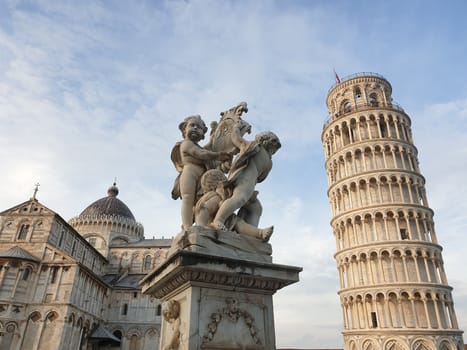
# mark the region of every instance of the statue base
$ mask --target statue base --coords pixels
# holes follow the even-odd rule
[[[262,261],[270,259],[270,245],[253,238],[240,236],[236,233],[203,229],[209,238],[200,236],[200,229],[195,227],[177,236],[166,261],[149,273],[141,282],[143,293],[152,295],[164,302],[164,315],[162,319],[161,340],[160,350],[231,350],[235,349],[264,350],[275,349],[275,334],[272,295],[279,289],[299,280],[298,275],[302,268],[276,264]],[[208,250],[201,243],[211,243],[220,237],[220,241]],[[176,304],[176,310],[167,310],[166,306]],[[234,242],[232,246],[221,242],[227,240]],[[251,249],[263,252],[254,254]],[[249,249],[239,249],[238,244]]]

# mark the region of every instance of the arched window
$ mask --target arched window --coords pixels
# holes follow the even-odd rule
[[[137,350],[138,346],[138,336],[136,334],[132,334],[130,338],[129,347],[130,350]]]
[[[348,101],[346,101],[343,106],[344,110],[344,113],[347,113],[351,111],[351,103]]]
[[[355,97],[356,99],[360,99],[361,97],[361,91],[359,87],[356,87],[355,90]]]
[[[31,272],[31,268],[30,267],[26,267],[23,271],[22,280],[27,281],[29,277]]]
[[[31,314],[29,318],[31,320],[34,322],[37,322],[41,317],[40,313],[39,312],[35,312]]]
[[[92,237],[90,239],[89,237],[88,243],[89,241],[90,245],[96,248],[96,237]]]
[[[161,315],[161,310],[162,308],[160,304],[157,306],[156,313],[156,315],[159,316]]]
[[[47,313],[46,320],[51,322],[55,321],[59,317],[57,313],[53,311],[48,314]]]
[[[28,224],[22,224],[19,229],[17,235],[17,239],[20,240],[25,240],[27,236],[27,234],[29,230],[30,225]]]
[[[150,255],[147,255],[144,260],[144,270],[147,271],[151,268],[151,264],[152,260]]]
[[[122,332],[119,330],[115,330],[113,333],[113,334],[116,338],[121,339],[122,337]]]
[[[376,93],[371,93],[373,94],[370,94],[369,98],[369,102],[370,106],[377,107],[378,105],[378,101]]]

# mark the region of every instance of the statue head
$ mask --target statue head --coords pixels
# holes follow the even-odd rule
[[[194,139],[197,141],[204,139],[204,135],[208,129],[203,121],[199,115],[192,115],[194,116],[189,116],[185,118],[183,122],[179,124],[179,128],[184,138]]]
[[[271,155],[277,152],[278,149],[280,149],[281,145],[280,141],[277,135],[274,133],[270,131],[265,131],[267,132],[262,132],[257,134],[255,138],[255,140],[265,148]]]
[[[227,179],[225,175],[221,170],[217,169],[213,169],[206,171],[201,178],[200,182],[203,193],[206,193],[210,191],[215,191],[218,185],[227,181]]]
[[[171,322],[171,320],[174,320],[178,318],[180,313],[180,305],[178,301],[174,300],[169,300],[163,304],[163,311],[162,313],[164,318],[167,322]]]

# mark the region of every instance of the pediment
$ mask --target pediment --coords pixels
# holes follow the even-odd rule
[[[33,255],[24,249],[21,248],[17,246],[15,246],[5,251],[1,251],[0,254],[0,258],[9,259],[16,259],[33,261],[35,262],[39,262],[40,260],[39,258]]]
[[[12,215],[53,215],[57,214],[39,202],[35,199],[31,199],[27,201],[15,206],[0,213],[1,216]]]

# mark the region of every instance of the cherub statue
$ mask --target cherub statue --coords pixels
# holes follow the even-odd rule
[[[213,221],[213,226],[218,229],[227,230],[226,223],[227,218],[244,205],[255,195],[255,186],[266,178],[272,167],[272,156],[281,146],[279,139],[273,132],[262,132],[257,135],[254,142],[242,141],[241,151],[234,161],[230,170],[228,182],[232,185],[233,189],[230,197],[223,201]],[[241,137],[238,131],[236,137]]]
[[[204,195],[198,201],[195,208],[195,224],[201,226],[208,227],[212,226],[212,222],[223,201],[231,195],[232,191],[226,177],[223,172],[217,169],[213,169],[207,171],[202,177],[200,182]],[[232,213],[226,220],[225,226],[227,230],[235,231],[240,234],[246,235],[257,238],[263,241],[268,241],[273,232],[273,225],[264,229],[260,229],[253,225],[247,222],[240,216]]]
[[[180,343],[180,305],[178,301],[174,300],[170,300],[163,304],[163,310],[162,315],[163,313],[164,320],[170,324],[172,329],[172,334],[169,342],[165,345],[163,350],[178,350]]]
[[[179,174],[175,181],[174,188],[172,191],[172,199],[182,198],[182,204],[181,214],[182,220],[182,228],[187,229],[193,225],[193,210],[196,202],[199,180],[208,167],[208,163],[212,160],[227,161],[231,160],[231,155],[226,152],[211,151],[203,148],[197,143],[204,138],[207,128],[204,122],[199,115],[186,117],[183,122],[179,124],[179,128],[182,133],[184,140],[176,143],[171,154],[171,158]]]

